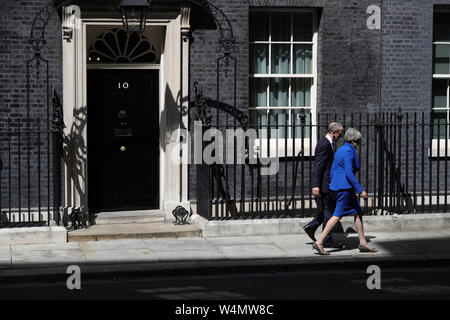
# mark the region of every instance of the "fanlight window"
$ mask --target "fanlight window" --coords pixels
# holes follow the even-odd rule
[[[159,56],[155,48],[143,34],[136,32],[127,33],[121,29],[116,29],[105,32],[94,40],[88,52],[88,63],[92,64],[105,63],[159,63]]]

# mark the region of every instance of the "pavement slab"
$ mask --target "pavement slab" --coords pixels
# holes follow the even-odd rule
[[[204,238],[178,238],[176,239],[147,239],[143,240],[148,247],[154,252],[169,251],[180,251],[184,250],[191,251],[200,251],[211,250],[215,247]]]
[[[120,239],[118,240],[112,240],[90,241],[86,242],[81,245],[84,251],[90,250],[94,251],[109,250],[116,250],[123,249],[121,250],[132,249],[146,249],[148,248],[144,240],[140,239]]]
[[[225,256],[217,250],[206,250],[208,251],[202,250],[201,251],[195,250],[184,250],[180,251],[159,251],[155,252],[155,256],[159,259],[157,260],[162,262],[173,261],[182,261],[191,260],[195,261],[206,260],[226,260]]]
[[[11,248],[12,252],[27,251],[33,251],[54,250],[79,250],[80,248],[78,243],[72,243],[68,242],[70,243],[66,243],[44,244],[37,244],[31,245],[23,244],[11,245]]]
[[[280,248],[274,244],[253,244],[247,245],[244,244],[240,245],[219,245],[218,247],[220,251],[224,254],[226,258],[231,259],[253,259],[276,258],[286,258],[290,256],[289,253]]]
[[[233,237],[212,237],[206,238],[208,242],[209,242],[214,245],[230,245],[253,244],[268,244],[273,243],[273,240],[266,236],[237,236]]]
[[[68,249],[70,250],[28,250],[12,251],[12,267],[16,269],[23,268],[29,268],[62,266],[77,265],[85,265],[86,261],[79,250]]]
[[[157,262],[158,258],[148,249],[124,249],[120,250],[114,249],[110,249],[106,250],[93,250],[88,252],[83,250],[83,254],[86,261],[90,265],[95,264],[104,265],[119,264],[142,263],[150,263]]]
[[[312,243],[311,239],[307,236],[299,235],[276,235],[272,236],[267,236],[267,238],[271,240],[274,245],[282,250],[282,251],[287,253],[289,257],[298,257],[305,256],[309,255],[313,253],[312,248]]]
[[[399,239],[419,240],[420,239],[445,239],[450,242],[450,233],[447,233],[443,231],[423,231],[419,232],[402,232],[394,233],[395,236]]]

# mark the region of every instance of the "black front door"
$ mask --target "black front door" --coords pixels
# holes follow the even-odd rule
[[[88,146],[88,204],[91,211],[107,211],[137,209],[154,209],[159,207],[159,119],[158,70],[106,70],[88,70],[88,120],[87,124]]]

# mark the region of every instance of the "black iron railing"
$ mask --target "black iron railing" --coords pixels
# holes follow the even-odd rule
[[[31,121],[29,117],[24,119],[18,118],[14,120],[9,119],[0,131],[0,220],[0,228],[13,227],[38,226],[55,224],[60,225],[61,188],[61,177],[62,131],[64,127],[62,120],[62,107],[58,96],[54,89],[52,98],[53,112],[52,122],[49,128],[46,119],[37,118]]]
[[[52,194],[51,184],[52,176],[50,165],[52,155],[47,143],[50,138],[50,132],[42,127],[42,121],[38,118],[30,125],[24,125],[23,121],[19,119],[15,121],[8,121],[0,132],[0,141],[1,147],[0,154],[3,164],[0,176],[0,198],[1,218],[0,227],[13,227],[45,225],[53,219],[53,213],[51,200]]]
[[[300,119],[291,123],[276,121],[262,121],[254,120],[247,125],[223,124],[213,126],[225,138],[227,130],[232,133],[239,129],[252,130],[256,137],[245,139],[246,163],[232,163],[226,161],[228,154],[233,153],[228,159],[236,159],[237,147],[223,147],[223,163],[205,164],[198,165],[202,180],[197,189],[197,213],[208,219],[223,219],[293,217],[309,216],[318,211],[318,205],[311,193],[311,180],[314,161],[314,149],[317,142],[326,132],[327,125],[334,120],[343,124],[344,128],[353,127],[362,132],[362,142],[357,151],[362,167],[356,175],[361,184],[369,192],[369,199],[361,201],[365,214],[372,215],[443,212],[447,212],[450,203],[449,176],[448,172],[450,151],[448,143],[449,123],[440,119],[435,119],[428,113],[410,113],[398,111],[387,113],[356,113],[346,116],[339,114],[318,114],[315,120],[303,113],[299,114]],[[278,170],[273,175],[262,175],[261,171],[267,167],[263,164],[270,158],[278,161]],[[252,164],[248,154],[252,144],[256,151]],[[337,144],[337,149],[345,142],[341,138]],[[204,127],[204,132],[212,127]]]

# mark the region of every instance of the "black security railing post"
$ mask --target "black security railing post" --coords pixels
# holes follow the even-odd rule
[[[376,125],[376,129],[378,137],[378,165],[379,163],[378,170],[378,205],[381,209],[383,214],[383,209],[384,199],[383,201],[384,193],[384,130],[383,125],[381,121],[381,115],[380,115],[378,124],[377,122]]]
[[[285,167],[284,174],[284,195],[285,211],[286,215],[289,215],[289,206],[286,204],[288,203],[287,196],[287,192],[288,186],[287,182],[288,172],[287,158],[288,154],[288,147],[289,127],[289,122],[288,124],[289,118],[285,116],[284,127],[284,169]]]
[[[397,147],[397,139],[396,135],[397,129],[396,115],[392,113],[390,115],[390,124],[391,122],[390,131],[390,139],[387,151],[388,159],[387,157],[388,164],[388,168],[389,176],[388,174],[389,192],[390,198],[389,203],[389,207],[390,215],[396,208],[395,203],[397,198],[396,193],[395,172],[395,163]]]
[[[426,113],[422,112],[421,117],[422,117],[421,126],[421,150],[422,148],[421,157],[421,202],[422,212],[426,211],[425,210],[425,180],[424,182],[425,174],[425,160],[424,158],[425,154],[424,149],[425,151],[425,114]]]
[[[11,147],[11,118],[8,118],[8,146],[8,202],[9,208],[8,217],[9,221],[11,221],[12,215],[12,198],[11,189],[12,191],[11,184],[12,175],[11,162],[12,154]]]
[[[313,122],[312,115],[310,112],[309,123],[309,156],[308,154],[309,160],[309,179],[310,185],[312,182],[312,152],[313,144],[312,146],[313,132]],[[309,210],[311,213],[313,206],[313,200],[312,193],[310,192],[308,192],[309,196]]]
[[[41,139],[40,122],[40,118],[36,118],[37,142],[37,164],[38,172],[37,176],[38,190],[38,201],[37,199],[38,207],[38,213],[39,221],[41,218],[41,148],[40,144]]]
[[[60,151],[61,147],[60,142],[61,138],[59,137],[61,136],[59,132],[55,130],[52,130],[52,147],[53,169],[53,219],[59,227],[60,221],[60,216],[59,209],[61,205],[61,162]]]
[[[301,126],[301,149],[303,152],[304,148],[305,130],[306,121],[306,117],[305,110],[301,109],[299,114]],[[305,208],[304,187],[304,180],[302,177],[301,182],[301,212],[302,216],[303,216],[305,212]],[[302,158],[301,165],[301,176],[304,177],[304,162]],[[294,148],[292,152],[293,165],[294,164],[295,165],[296,160],[295,162],[296,149]],[[294,182],[295,180],[296,179],[291,180]]]
[[[373,127],[375,139],[374,148],[373,159],[374,157],[373,176],[374,181],[373,188],[374,195],[373,198],[373,205],[375,214],[379,213],[378,212],[378,209],[379,203],[377,203],[377,198],[378,192],[377,183],[379,183],[377,180],[377,173],[379,169],[378,166],[378,158],[377,160],[378,155],[377,150],[378,152],[377,132],[377,128],[378,118],[376,113],[375,112],[374,119],[374,127]]]
[[[52,123],[50,129],[52,136],[52,148],[53,170],[53,219],[58,226],[60,225],[61,189],[61,156],[63,148],[63,131],[64,127],[62,108],[59,98],[55,90],[54,89],[52,98],[53,110],[53,116]]]
[[[434,133],[433,120],[432,114],[430,114],[429,123],[429,148],[430,152],[428,161],[429,167],[428,180],[429,190],[428,188],[429,196],[429,204],[430,212],[433,212],[432,189],[433,187],[432,175],[433,171],[432,163],[433,165],[433,137]],[[425,148],[423,151],[424,152]]]
[[[276,188],[275,189],[275,205],[274,209],[277,214],[276,217],[279,218],[280,211],[281,211],[279,207],[279,171],[277,171],[275,179]],[[280,138],[279,135],[279,123],[278,118],[275,124],[276,124],[276,146],[275,148],[276,152],[275,156],[278,162],[279,156],[279,147],[278,142]]]
[[[271,118],[272,113],[270,112],[268,115],[268,119],[267,123],[268,127],[267,148],[267,159],[270,165],[271,163],[271,150],[270,145],[272,137]],[[265,210],[267,218],[271,217],[270,216],[270,187],[270,176],[271,175],[267,174],[266,184],[267,190],[266,189],[267,196],[265,206]],[[277,121],[277,119],[275,116],[275,121]]]
[[[202,146],[198,156],[202,159],[196,159],[201,161],[201,163],[196,163],[196,174],[197,208],[197,213],[202,217],[208,220],[212,220],[212,206],[214,202],[214,199],[212,199],[213,192],[212,188],[213,182],[211,175],[211,170],[209,166],[204,163],[203,154],[203,148],[205,147],[205,143],[206,142],[202,141]],[[203,136],[203,133],[206,129],[204,125],[202,125],[201,130],[201,136]],[[217,201],[215,204],[217,210]]]
[[[1,222],[3,217],[1,215],[2,215],[2,211],[1,211],[3,207],[2,206],[2,194],[3,196],[2,187],[2,176],[3,164],[1,156],[1,152],[0,154],[0,222]]]
[[[414,115],[413,134],[413,153],[414,157],[413,172],[413,204],[414,208],[417,208],[417,196],[416,192],[417,182],[417,134],[419,130],[418,131],[417,114],[415,111]]]
[[[405,171],[404,169],[405,175],[405,186],[404,190],[406,196],[407,194],[408,196],[407,202],[411,200],[411,197],[409,197],[409,171],[408,173],[409,163],[409,114],[410,113],[406,112],[405,135],[406,137],[406,141],[405,145],[406,147],[405,154],[406,152],[405,167]],[[409,210],[410,208],[408,205],[407,209]]]
[[[440,144],[441,136],[440,119],[437,119],[437,152],[436,171],[436,207],[437,213],[439,210],[439,203],[440,205],[439,196],[440,192],[439,191],[439,185],[440,181],[439,177],[440,175]]]
[[[371,187],[369,183],[369,144],[370,146],[369,138],[370,134],[369,117],[369,113],[367,113],[366,116],[366,127],[365,125],[366,130],[365,134],[366,138],[365,149],[366,147],[366,153],[365,158],[366,156],[365,173],[365,178],[366,192],[369,194],[371,190],[370,187]],[[368,208],[369,202],[365,200],[366,212],[368,212]]]
[[[445,125],[445,158],[444,164],[445,168],[444,183],[444,208],[443,212],[447,212],[447,194],[448,190],[447,186],[448,180],[448,125],[449,125],[448,121],[448,117],[447,117],[444,125]]]
[[[397,115],[398,138],[398,156],[397,154],[398,164],[396,168],[395,167],[395,157],[394,160],[394,167],[396,170],[396,172],[394,172],[394,177],[396,180],[396,188],[397,208],[398,208],[400,212],[402,212],[403,200],[407,200],[406,199],[402,199],[402,193],[403,189],[401,183],[401,159],[402,151],[401,153],[402,147],[402,124],[403,114],[400,108],[399,109]]]

